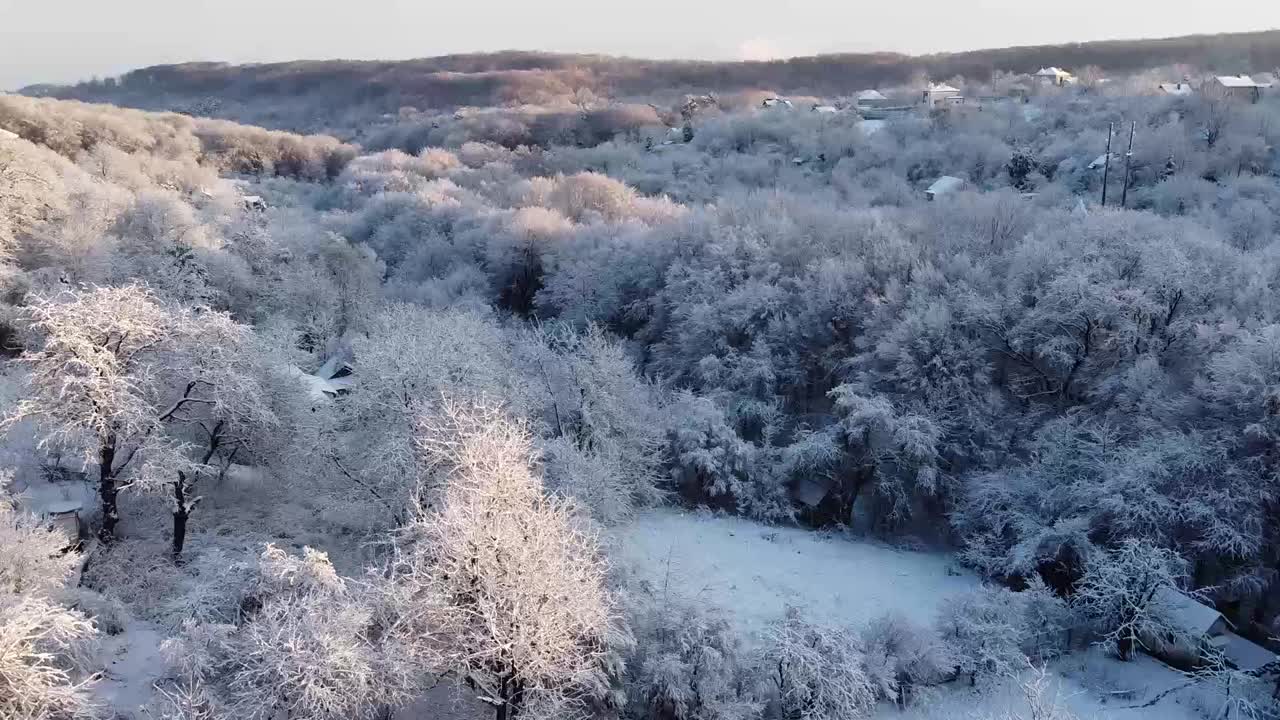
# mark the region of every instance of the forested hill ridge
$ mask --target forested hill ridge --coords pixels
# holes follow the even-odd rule
[[[22,89],[25,94],[109,103],[153,110],[171,110],[249,122],[279,129],[310,131],[356,126],[376,115],[398,112],[403,107],[440,110],[459,107],[534,104],[587,91],[598,97],[630,98],[713,92],[725,93],[761,89],[788,94],[839,96],[872,87],[903,85],[921,77],[944,79],[960,76],[985,82],[998,72],[1027,73],[1048,65],[1077,69],[1092,66],[1105,73],[1125,74],[1162,66],[1228,73],[1269,70],[1280,66],[1280,29],[1259,32],[1018,47],[915,56],[893,53],[834,54],[769,61],[733,62],[662,60],[513,51],[396,61],[329,60],[240,65],[202,62],[140,68],[117,78],[91,81],[72,86],[37,85]]]

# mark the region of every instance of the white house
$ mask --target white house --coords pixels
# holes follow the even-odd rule
[[[793,108],[793,103],[789,100],[782,98],[774,98],[766,98],[762,103],[762,107],[767,108],[778,108],[789,109]]]
[[[1208,94],[1234,99],[1245,100],[1249,102],[1256,102],[1260,97],[1263,91],[1270,88],[1270,84],[1257,82],[1247,75],[1235,76],[1216,76],[1203,86],[1202,91]]]
[[[931,201],[935,200],[937,197],[955,192],[965,187],[966,183],[963,179],[952,176],[942,176],[931,185],[925,192],[926,198]]]
[[[959,97],[962,93],[959,89],[946,84],[931,84],[922,91],[922,102],[928,105],[933,106],[951,102],[951,98]]]
[[[1048,86],[1063,86],[1075,83],[1075,77],[1070,73],[1062,69],[1052,66],[1040,69],[1034,76],[1041,85]]]

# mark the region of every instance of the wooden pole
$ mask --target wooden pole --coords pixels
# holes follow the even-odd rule
[[[1129,138],[1128,148],[1125,158],[1125,172],[1123,180],[1122,193],[1122,208],[1127,207],[1127,192],[1130,179],[1130,166],[1134,137],[1136,130],[1136,121],[1131,122],[1131,130]]]
[[[1105,154],[1104,159],[1104,173],[1101,202],[1101,206],[1105,207],[1107,202],[1107,196],[1111,150],[1112,137],[1114,133],[1114,123],[1109,123],[1109,127]]]

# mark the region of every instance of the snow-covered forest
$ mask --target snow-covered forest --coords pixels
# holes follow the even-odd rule
[[[886,110],[858,112],[851,96],[776,97],[772,90],[624,97],[572,73],[528,96],[485,107],[405,108],[363,125],[365,115],[314,110],[337,136],[295,134],[222,119],[18,95],[0,96],[0,719],[120,718],[162,720],[467,718],[717,720],[1240,718],[1280,715],[1280,321],[1280,91],[1249,98],[1155,90],[1180,66],[1105,78],[1093,69],[1070,87],[1038,87],[1032,77],[948,78],[966,103],[924,107],[912,82],[882,90]]]

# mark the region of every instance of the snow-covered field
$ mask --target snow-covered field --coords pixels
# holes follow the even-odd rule
[[[617,533],[613,561],[659,592],[665,584],[688,596],[702,597],[728,611],[750,645],[768,623],[782,616],[788,604],[803,607],[810,619],[827,624],[859,624],[889,612],[897,612],[921,624],[930,624],[947,597],[980,584],[978,578],[962,569],[945,554],[907,551],[869,542],[853,542],[843,537],[799,529],[766,526],[743,519],[669,510],[646,512]]]
[[[611,552],[615,565],[658,593],[666,586],[685,595],[699,597],[724,609],[741,631],[746,645],[758,642],[762,628],[782,615],[788,605],[803,607],[811,620],[832,625],[857,625],[887,612],[897,612],[921,624],[930,624],[949,597],[979,585],[980,579],[960,568],[948,554],[904,550],[872,542],[794,528],[772,527],[737,518],[669,509],[648,511],[615,532]],[[1094,651],[1067,657],[1049,666],[1047,694],[1082,719],[1201,720],[1208,716],[1199,709],[1215,701],[1196,697],[1190,690],[1173,693],[1150,708],[1135,708],[1165,689],[1183,684],[1182,676],[1147,657],[1123,664]],[[972,720],[1027,716],[1027,704],[1016,682],[994,687],[957,683],[934,689],[931,696],[905,710],[887,706],[877,716],[907,720]]]

